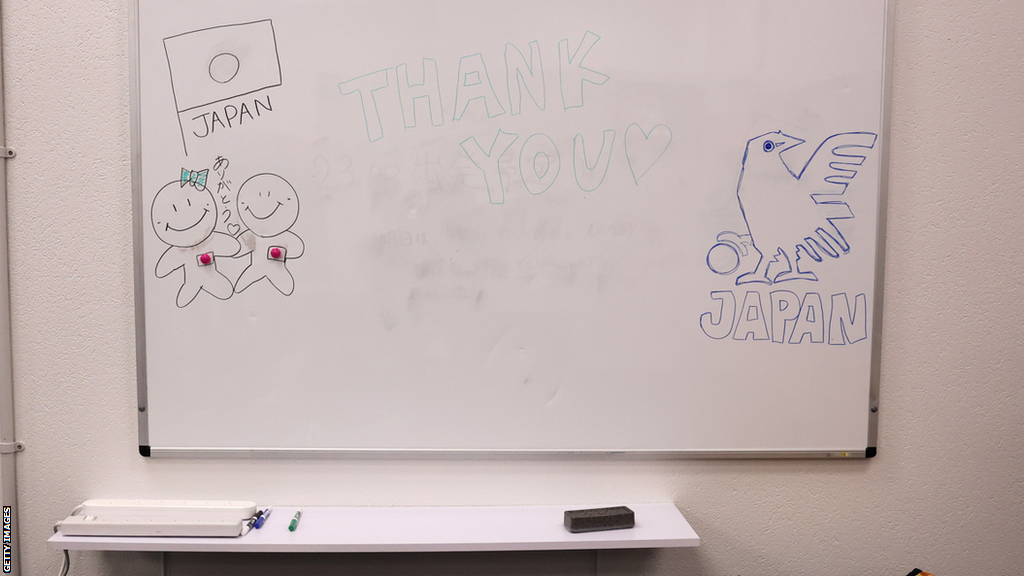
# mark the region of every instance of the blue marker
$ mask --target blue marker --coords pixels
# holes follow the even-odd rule
[[[245,533],[252,529],[258,520],[261,516],[263,512],[258,511],[256,515],[252,516],[247,522],[245,526]]]
[[[272,506],[266,508],[262,513],[262,514],[257,520],[254,527],[258,530],[264,524],[266,520],[270,515],[272,511]]]

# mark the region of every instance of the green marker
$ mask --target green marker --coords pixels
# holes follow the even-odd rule
[[[301,517],[302,513],[301,509],[296,511],[296,512],[288,527],[289,531],[295,531],[297,527]]]

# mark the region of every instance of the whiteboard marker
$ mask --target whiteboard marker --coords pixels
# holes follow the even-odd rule
[[[297,527],[301,517],[302,513],[301,509],[296,511],[296,512],[288,527],[289,531],[295,531]]]
[[[261,516],[257,520],[254,527],[257,529],[260,529],[270,515],[273,509],[271,505],[263,511]]]

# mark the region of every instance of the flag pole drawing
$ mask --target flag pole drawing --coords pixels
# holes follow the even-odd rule
[[[181,123],[181,114],[207,106],[282,85],[281,69],[273,23],[268,19],[251,22],[218,26],[191,31],[165,38],[163,42],[169,69],[172,93],[178,118],[185,154],[188,155],[185,130]],[[235,108],[240,123],[244,112]],[[208,132],[213,129],[208,125]]]

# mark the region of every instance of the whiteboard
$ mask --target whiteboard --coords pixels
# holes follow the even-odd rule
[[[890,3],[883,0],[446,2],[136,0],[132,98],[140,451],[145,455],[406,452],[612,452],[696,455],[874,455],[884,221]]]

